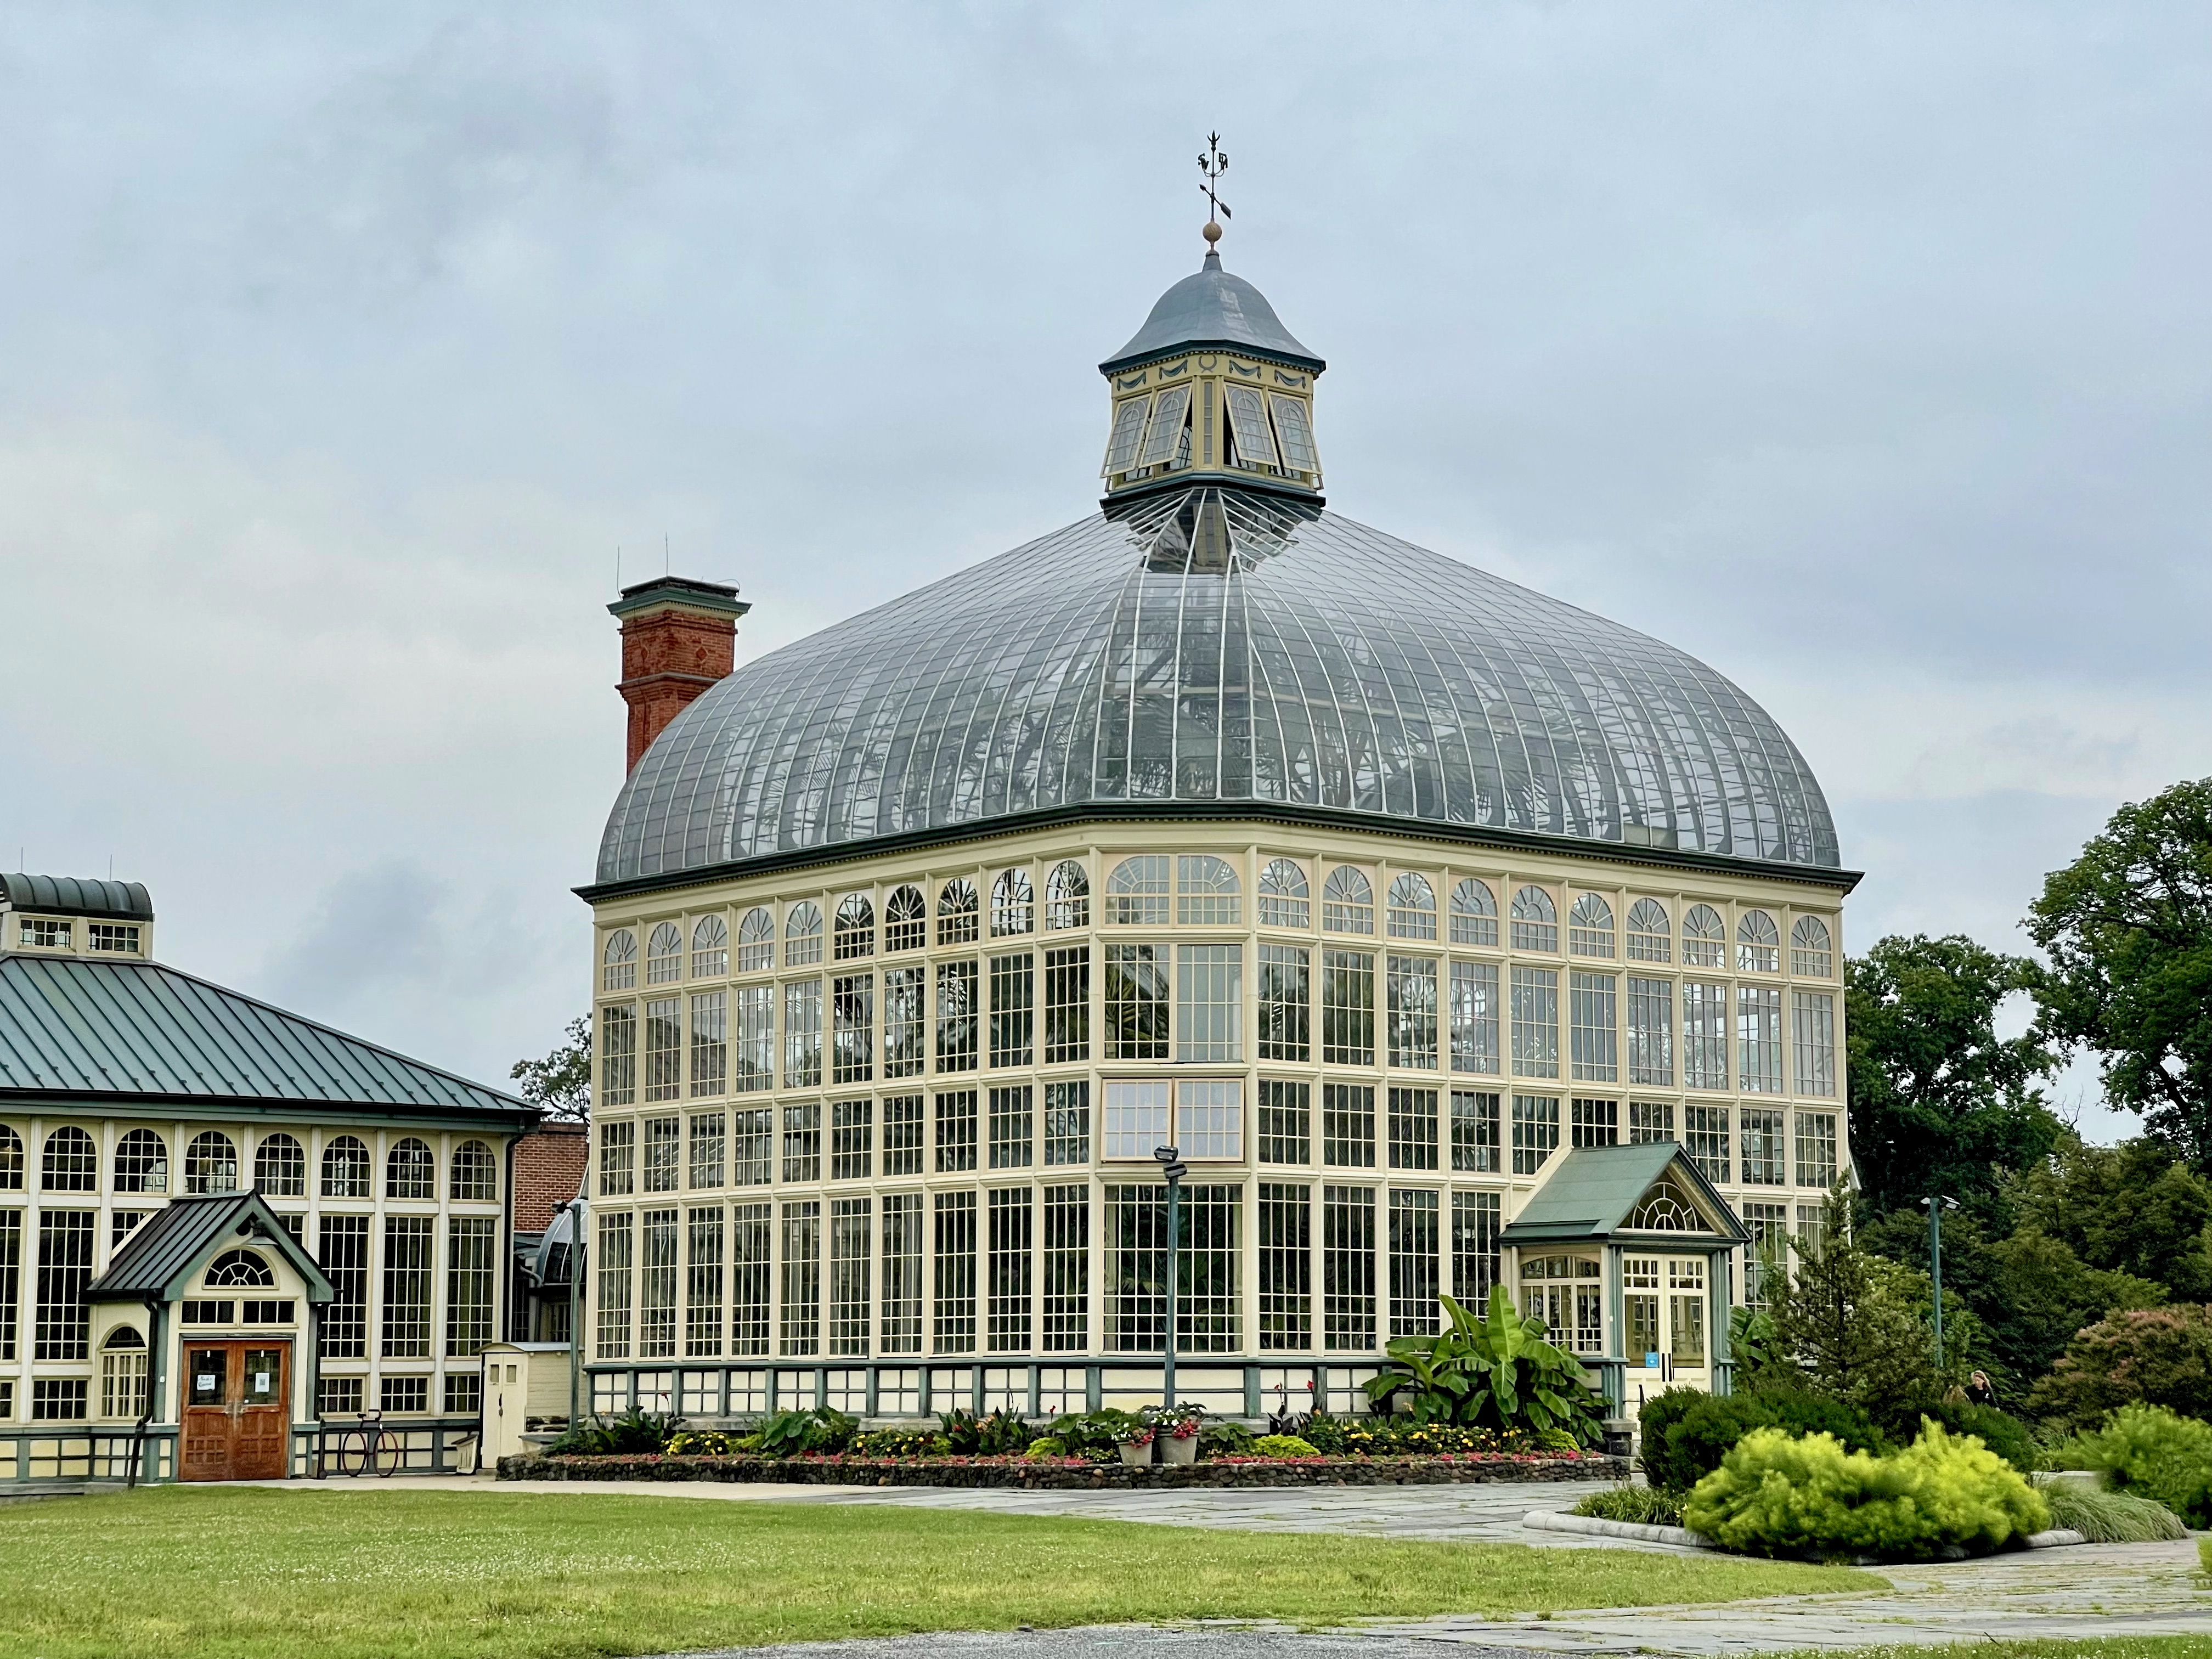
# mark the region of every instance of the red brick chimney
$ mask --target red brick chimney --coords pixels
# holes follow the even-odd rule
[[[607,609],[622,622],[623,677],[617,687],[629,708],[626,769],[633,769],[655,739],[684,707],[732,670],[737,621],[749,611],[750,605],[737,599],[736,586],[666,576],[624,588],[619,599]]]

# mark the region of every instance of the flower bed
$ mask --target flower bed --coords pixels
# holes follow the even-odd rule
[[[804,1456],[800,1457],[652,1455],[511,1456],[499,1460],[499,1480],[719,1481],[896,1486],[1005,1487],[1054,1490],[1417,1485],[1627,1479],[1628,1460],[1590,1453],[1545,1452],[1370,1457],[1224,1458],[1191,1463],[1130,1466],[1073,1458]]]

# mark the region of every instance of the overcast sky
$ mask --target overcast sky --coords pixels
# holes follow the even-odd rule
[[[149,882],[165,959],[489,1081],[549,1045],[589,996],[585,882],[623,757],[612,588],[662,567],[743,586],[746,657],[1084,515],[1095,502],[1106,404],[1095,368],[1200,256],[1196,154],[1214,126],[1232,157],[1226,258],[1329,363],[1316,416],[1336,509],[1660,635],[1717,666],[1774,712],[1813,762],[1862,884],[1849,934],[1958,930],[2015,949],[2025,905],[2118,803],[2212,770],[2208,363],[2212,363],[2212,9],[2188,4],[1206,6],[47,6],[0,3],[0,863]],[[2084,1072],[2065,1091],[2108,1134]]]

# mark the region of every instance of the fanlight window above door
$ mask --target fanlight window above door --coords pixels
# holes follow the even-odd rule
[[[1711,1231],[1693,1201],[1672,1179],[1663,1177],[1653,1186],[1630,1214],[1625,1224],[1629,1230],[1680,1232],[1705,1232]]]

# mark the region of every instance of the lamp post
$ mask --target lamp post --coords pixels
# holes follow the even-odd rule
[[[1178,1147],[1164,1146],[1155,1148],[1154,1158],[1160,1163],[1168,1188],[1168,1227],[1164,1391],[1164,1406],[1171,1412],[1176,1402],[1177,1307],[1178,1252],[1180,1232],[1180,1186],[1188,1170],[1181,1159]]]
[[[1946,1210],[1957,1210],[1958,1205],[1954,1199],[1931,1195],[1920,1200],[1929,1214],[1929,1243],[1934,1305],[1933,1325],[1936,1367],[1940,1374],[1944,1364],[1942,1262],[1941,1215]]]

